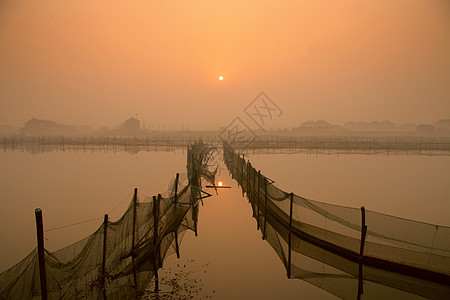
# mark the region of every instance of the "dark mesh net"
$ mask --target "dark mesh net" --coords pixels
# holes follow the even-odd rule
[[[181,240],[182,233],[187,230],[196,230],[198,210],[198,203],[201,199],[201,178],[214,182],[215,171],[206,170],[213,149],[198,141],[189,147],[188,156],[188,170],[189,178],[187,182],[176,181],[167,197],[144,197],[140,200],[136,194],[122,217],[116,222],[105,221],[92,235],[69,246],[54,252],[45,251],[45,264],[48,299],[95,299],[107,297],[107,299],[136,299],[144,294],[151,280],[167,255],[174,252]],[[23,260],[11,268],[0,274],[0,299],[32,299],[41,295],[38,255],[36,248]]]
[[[263,175],[225,144],[224,149],[224,160],[232,176],[239,184],[249,200],[255,218],[263,236],[276,252],[287,269],[288,277],[298,278],[313,284],[343,299],[355,299],[364,292],[364,298],[395,297],[402,295],[409,298],[415,295],[437,299],[447,299],[450,294],[450,228],[418,222],[365,210],[329,204],[304,198],[281,190],[275,186],[271,180]]]

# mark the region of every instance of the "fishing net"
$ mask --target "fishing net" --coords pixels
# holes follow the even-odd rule
[[[273,181],[263,175],[225,144],[223,153],[225,163],[232,176],[238,183],[249,200],[259,229],[285,265],[288,277],[298,278],[315,285],[343,299],[355,299],[362,294],[365,299],[377,299],[381,296],[398,297],[429,297],[433,299],[447,299],[450,294],[450,228],[413,221],[366,210],[330,204],[312,200],[286,192],[276,187]]]
[[[188,148],[188,170],[189,178],[187,182],[175,181],[167,197],[139,197],[136,193],[123,216],[116,222],[105,221],[93,234],[69,246],[54,252],[45,251],[45,267],[48,299],[136,299],[145,294],[150,281],[161,266],[165,257],[177,251],[184,231],[189,230],[196,231],[198,216],[198,202],[202,199],[201,178],[214,182],[215,171],[206,170],[213,149],[200,142],[196,142]],[[41,299],[40,275],[37,249],[34,249],[27,257],[11,268],[0,274],[0,299]]]

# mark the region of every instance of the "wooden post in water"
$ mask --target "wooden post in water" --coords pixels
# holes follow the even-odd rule
[[[257,212],[256,216],[257,220],[257,230],[259,230],[260,226],[259,227],[260,205],[260,188],[261,172],[262,171],[258,170],[257,183],[257,194],[256,192],[257,200]]]
[[[250,202],[249,191],[250,183],[249,185],[250,179],[250,161],[247,161],[247,167],[246,171],[247,170],[246,191],[247,197],[249,202]]]
[[[159,267],[157,263],[158,256],[157,255],[157,248],[159,248],[159,246],[157,242],[158,240],[158,235],[159,203],[159,194],[157,199],[157,197],[153,195],[153,210],[154,226],[153,231],[154,229],[153,238],[153,249],[152,262],[154,270],[155,282],[155,287],[154,291],[156,294],[159,290],[159,284],[158,271]]]
[[[132,248],[131,250],[132,258],[133,276],[135,288],[137,288],[137,276],[135,268],[135,238],[136,232],[137,212],[137,188],[134,189],[133,204],[133,213],[132,232]]]
[[[200,189],[197,170],[195,165],[194,164],[193,174],[193,178],[191,184],[191,203],[193,212],[194,230],[195,236],[198,236],[197,226],[198,222],[198,199],[200,195]]]
[[[249,172],[249,192],[248,196],[252,209],[253,216],[254,218],[256,214],[255,213],[254,199],[253,194],[254,196],[254,189],[253,191],[254,185],[253,186],[254,175],[253,168],[250,162],[249,167],[250,165]]]
[[[106,258],[107,238],[108,218],[108,214],[104,214],[104,228],[103,247],[103,256],[102,261],[101,280],[101,286],[103,297],[104,300],[106,300]]]
[[[245,154],[243,154],[241,163],[242,167],[241,172],[241,179],[242,196],[244,196],[244,186],[243,188],[244,182],[244,174],[245,158]]]
[[[257,217],[257,201],[256,197],[257,193],[257,174],[256,169],[252,167],[252,174],[253,186],[252,195],[252,199],[254,210],[254,217]]]
[[[264,203],[265,201],[264,208],[264,225],[263,240],[265,240],[267,236],[267,222],[268,208],[268,204],[267,187],[267,183],[268,185],[267,179],[268,178],[264,177],[264,196],[265,198]]]
[[[365,209],[363,205],[361,208],[362,225],[361,226],[361,242],[360,246],[359,263],[359,267],[358,288],[358,292],[357,299],[360,300],[363,293],[363,273],[362,269],[363,263],[363,259],[364,247],[367,230],[367,226],[365,223]]]
[[[175,183],[174,192],[174,213],[176,217],[177,210],[177,206],[178,202],[177,196],[179,177],[179,173],[176,173]],[[177,258],[180,258],[179,250],[178,237],[178,225],[175,229],[175,242],[176,252]]]
[[[156,234],[157,232],[157,237],[159,240],[159,228],[160,210],[160,203],[162,198],[161,194],[158,194],[157,200],[156,205],[157,203],[157,211],[156,209],[157,216],[157,220],[156,225],[157,223],[157,229]],[[160,250],[160,241],[157,241],[157,245],[158,245],[156,253],[157,257],[158,268],[162,267],[162,260]]]
[[[290,213],[289,226],[288,245],[288,260],[287,273],[287,277],[290,278],[291,276],[291,260],[292,236],[292,230],[293,210],[293,193],[290,193]]]
[[[47,285],[46,278],[45,259],[45,255],[43,226],[43,222],[42,211],[40,208],[36,208],[35,213],[36,225],[37,233],[38,255],[40,277],[41,299],[43,300],[47,300]]]

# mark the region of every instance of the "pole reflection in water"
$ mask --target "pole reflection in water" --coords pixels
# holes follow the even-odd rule
[[[1,237],[9,247],[2,247],[0,264],[4,270],[23,258],[36,244],[33,212],[35,207],[41,206],[45,213],[44,227],[49,228],[103,216],[130,194],[136,185],[144,195],[154,195],[167,188],[168,182],[186,161],[185,151],[180,150],[171,153],[157,152],[140,152],[137,156],[126,153],[86,153],[56,152],[33,155],[21,152],[3,152],[0,156],[3,166],[1,188],[6,198],[12,200],[2,204],[3,215]],[[241,192],[222,169],[221,179],[233,188],[219,190],[219,195],[205,200],[199,211],[198,238],[191,232],[185,234],[181,251],[181,259],[177,260],[176,255],[169,256],[164,262],[164,268],[175,270],[180,263],[194,261],[185,265],[202,280],[201,286],[206,293],[218,299],[242,298],[271,299],[297,299],[301,297],[313,299],[335,299],[333,295],[306,282],[286,279],[286,270],[268,243],[263,240],[257,231],[252,208],[242,197]],[[427,164],[434,165],[438,159],[440,168],[434,168],[435,173],[430,173],[429,181],[423,181],[413,193],[429,194],[438,208],[442,199],[437,194],[446,192],[442,170],[448,170],[448,158],[427,158]],[[102,220],[58,231],[46,232],[46,247],[56,250],[91,233]],[[342,171],[333,162],[338,159],[330,156],[319,156],[316,160],[323,161],[322,173]],[[309,172],[303,163],[298,163],[298,157],[286,156],[290,161],[281,167],[290,173],[290,177],[301,177],[297,173],[289,171],[291,167],[303,168],[304,173]],[[342,179],[324,177],[314,185],[328,187],[332,190],[339,192],[336,182]],[[123,213],[129,201],[125,201],[109,215],[113,221]],[[360,161],[359,157],[348,155],[347,164]],[[438,210],[433,216],[444,219],[445,209]],[[290,184],[286,179],[274,175],[282,186]],[[285,159],[277,155],[267,159],[277,162]],[[348,205],[374,207],[361,202],[357,196],[357,204]],[[364,285],[364,297],[371,294],[371,289]],[[294,262],[300,261],[295,253],[290,260]],[[303,259],[305,268],[314,263]],[[277,168],[271,168],[270,177],[277,172]],[[378,158],[373,156],[365,158],[376,162]],[[261,198],[258,206],[263,207],[265,199]],[[290,190],[297,192],[304,189],[295,187]],[[390,157],[394,163],[400,158]],[[264,221],[260,221],[260,227],[264,229]],[[160,282],[165,277],[161,271]],[[425,218],[428,211],[422,210]],[[426,186],[437,187],[430,190]],[[413,170],[415,164],[409,164]]]

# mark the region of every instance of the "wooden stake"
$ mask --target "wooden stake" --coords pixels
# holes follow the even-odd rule
[[[287,277],[290,278],[291,276],[291,258],[292,238],[292,230],[293,210],[293,193],[290,193],[290,213],[289,226],[288,245],[288,260],[287,273]]]
[[[175,185],[174,192],[174,212],[176,216],[177,208],[177,201],[178,201],[177,197],[178,185],[179,177],[179,173],[176,173]],[[177,258],[180,258],[179,249],[178,238],[178,234],[177,229],[178,231],[178,225],[175,230],[175,242],[176,252]]]
[[[191,203],[193,212],[194,230],[195,236],[198,236],[197,226],[198,220],[198,199],[200,198],[198,174],[195,166],[194,166],[191,185]]]
[[[246,191],[248,200],[250,203],[249,191],[250,183],[249,185],[250,179],[250,161],[247,161],[247,174]]]
[[[133,214],[132,233],[132,250],[131,248],[132,258],[133,275],[134,283],[135,287],[137,288],[137,276],[135,268],[135,238],[136,232],[137,212],[137,188],[134,189],[133,204]]]
[[[154,223],[153,246],[153,250],[152,261],[154,270],[155,282],[155,287],[154,292],[158,294],[159,288],[159,284],[158,271],[159,267],[157,263],[158,259],[158,252],[160,252],[156,249],[160,247],[159,246],[157,242],[158,240],[158,232],[159,210],[159,199],[160,195],[158,195],[158,199],[156,196],[153,196],[153,211]]]
[[[264,227],[263,240],[265,240],[267,236],[267,223],[268,205],[267,188],[267,183],[268,185],[267,179],[268,178],[264,177],[264,190],[265,204],[264,211]]]
[[[359,262],[359,266],[358,287],[358,292],[357,299],[360,300],[363,293],[363,273],[362,269],[363,263],[363,257],[364,247],[367,230],[367,226],[365,223],[365,209],[363,205],[361,208],[362,223],[361,228],[361,242],[360,247]]]
[[[257,229],[258,231],[260,227],[259,225],[260,219],[259,221],[260,213],[260,189],[261,171],[259,170],[258,169],[257,184],[258,182],[257,187],[257,216],[256,214],[257,222]]]
[[[239,163],[241,166],[241,179],[240,177],[241,182],[240,182],[242,193],[242,197],[244,197],[244,167],[245,165],[244,154],[242,154],[242,161],[240,158]]]
[[[252,167],[252,183],[253,181],[252,187],[253,187],[251,195],[252,197],[252,205],[254,208],[254,217],[258,216],[257,215],[257,213],[256,209],[257,209],[256,205],[257,200],[255,199],[256,197],[257,192],[256,191],[256,187],[257,181],[256,183],[257,178],[257,174],[256,169]]]
[[[106,274],[106,258],[107,238],[108,218],[108,214],[105,214],[104,217],[104,228],[103,247],[103,257],[102,261],[101,280],[102,290],[103,298],[104,300],[108,299],[106,297],[106,288],[105,284]]]
[[[46,277],[45,260],[45,256],[43,225],[42,211],[39,207],[35,210],[35,214],[37,233],[38,255],[39,268],[40,276],[41,298],[43,300],[47,300],[47,286]]]
[[[241,169],[241,182],[242,196],[244,196],[244,173],[245,159],[245,155],[244,153],[241,162],[240,160],[242,168]]]
[[[253,215],[254,218],[256,214],[255,210],[254,195],[254,174],[253,170],[254,170],[250,162],[249,167],[250,165],[249,174],[249,191],[248,195],[249,201],[251,204]]]

